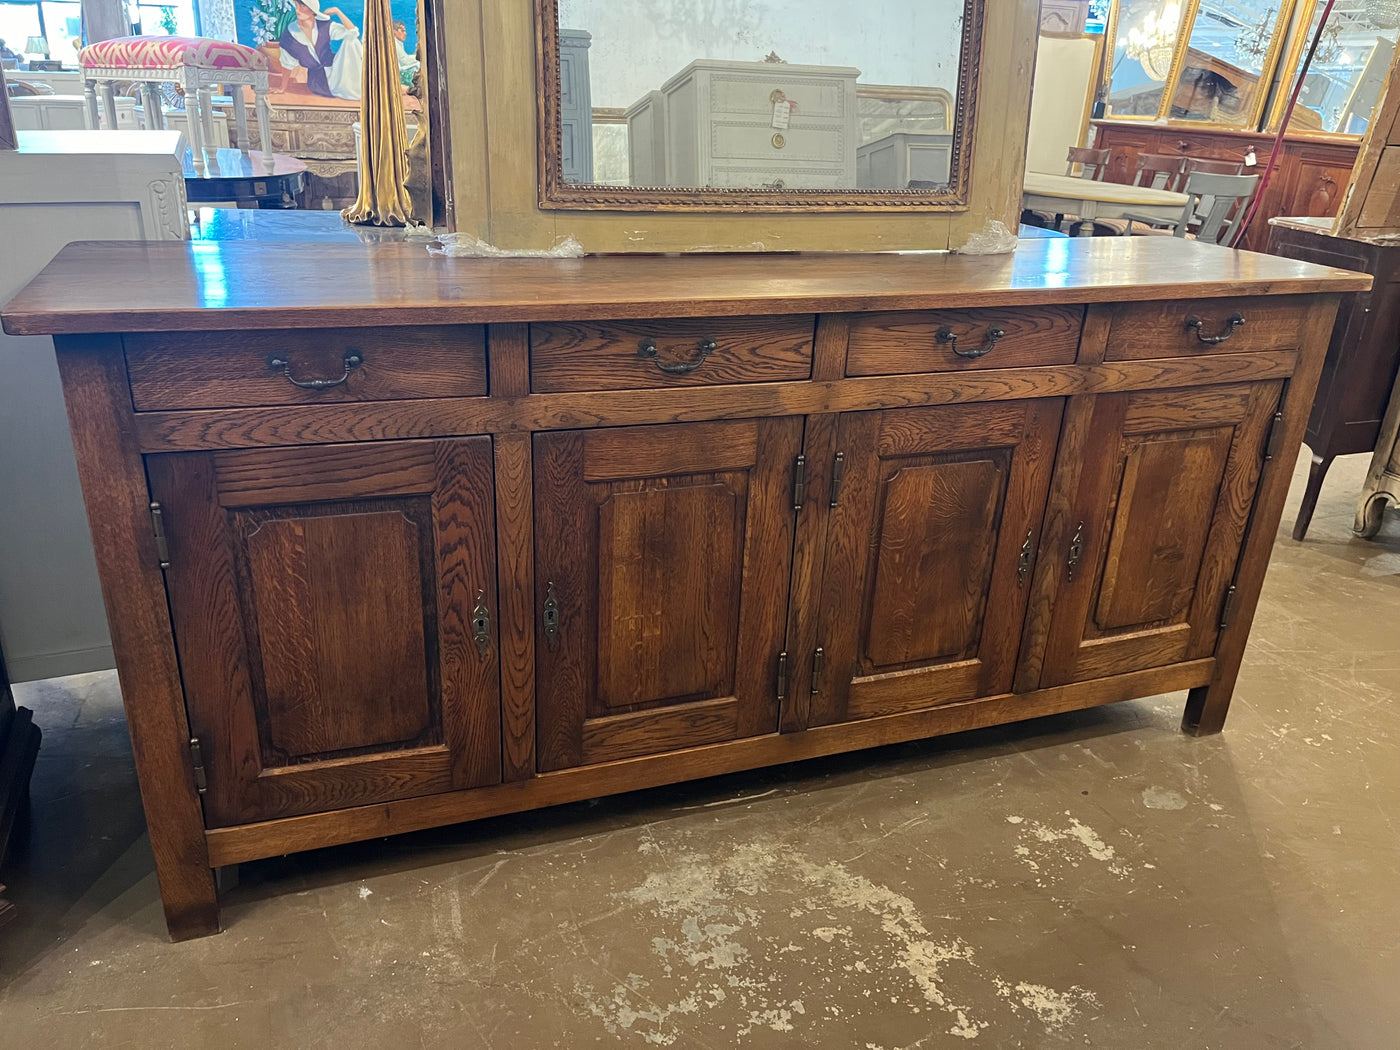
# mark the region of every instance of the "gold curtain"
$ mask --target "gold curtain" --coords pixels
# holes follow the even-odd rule
[[[360,113],[362,140],[358,175],[359,181],[358,195],[354,205],[342,213],[348,221],[367,225],[404,226],[412,210],[406,187],[408,172],[406,127],[399,69],[392,31],[392,19],[388,0],[365,0],[364,59]]]

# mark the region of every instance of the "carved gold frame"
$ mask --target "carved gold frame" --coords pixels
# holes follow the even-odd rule
[[[562,167],[561,78],[558,39],[558,0],[534,0],[536,32],[536,67],[538,107],[539,208],[549,210],[606,210],[634,212],[724,211],[789,213],[794,212],[958,211],[968,210],[972,163],[972,143],[984,32],[985,0],[964,0],[961,56],[953,114],[952,154],[949,189],[942,192],[919,190],[781,190],[643,187],[625,187],[565,182]]]

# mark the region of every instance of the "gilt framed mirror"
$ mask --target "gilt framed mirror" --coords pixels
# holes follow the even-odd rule
[[[973,162],[972,145],[986,0],[884,0],[870,5],[847,0],[715,0],[701,5],[680,0],[534,0],[537,39],[539,206],[552,210],[809,212],[958,211],[967,209]]]

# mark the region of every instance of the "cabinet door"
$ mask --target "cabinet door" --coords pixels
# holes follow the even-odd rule
[[[1043,552],[1037,584],[1037,603],[1044,594],[1050,609],[1040,686],[1051,686],[1206,657],[1213,653],[1226,594],[1232,579],[1254,499],[1269,424],[1279,402],[1282,381],[1197,389],[1103,395],[1072,404],[1066,432],[1077,426],[1079,412],[1087,415],[1081,454],[1069,450],[1055,489],[1065,486],[1067,511],[1056,539],[1063,547]],[[1034,651],[1037,641],[1028,625],[1027,651]],[[1077,479],[1069,474],[1080,463]]]
[[[190,722],[207,772],[206,819],[217,826],[372,803],[497,782],[501,778],[497,654],[495,635],[494,497],[490,438],[161,455],[147,459],[153,497],[160,505],[169,548],[168,587]]]
[[[818,637],[823,647],[823,673],[812,685],[810,724],[827,724],[1010,691],[1063,404],[1061,398],[976,405],[869,412],[842,416],[836,445],[843,457],[844,474],[830,515]]]
[[[537,741],[540,769],[552,770],[777,731],[776,667],[784,633],[793,537],[793,471],[801,440],[802,420],[786,418],[651,426],[542,434],[534,438],[536,585],[541,617],[537,638]]]

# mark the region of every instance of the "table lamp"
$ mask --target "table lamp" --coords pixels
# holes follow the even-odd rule
[[[28,36],[24,50],[26,54],[42,54],[45,60],[49,60],[49,45],[45,36],[40,35]]]

